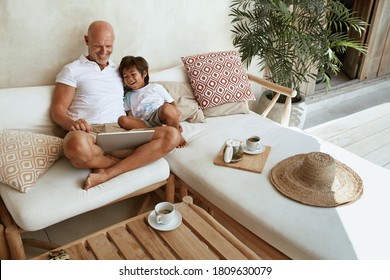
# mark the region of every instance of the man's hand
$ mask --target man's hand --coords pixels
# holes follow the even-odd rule
[[[91,128],[89,124],[86,120],[82,119],[79,119],[75,121],[74,122],[70,128],[69,131],[81,130],[86,132],[90,132],[91,130]]]

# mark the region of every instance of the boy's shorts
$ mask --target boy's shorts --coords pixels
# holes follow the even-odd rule
[[[162,126],[163,124],[159,118],[159,111],[161,107],[157,109],[150,115],[150,116],[148,120],[144,120],[145,124],[149,127],[155,127]]]

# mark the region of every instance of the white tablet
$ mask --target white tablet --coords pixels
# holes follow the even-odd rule
[[[117,132],[113,132],[101,133],[97,134],[96,143],[99,146],[104,150],[102,151],[126,150],[133,149],[151,140],[154,134],[154,130],[129,130],[131,131]]]

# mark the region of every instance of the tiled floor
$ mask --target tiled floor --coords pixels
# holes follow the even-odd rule
[[[390,102],[390,75],[382,78],[376,79],[369,82],[348,82],[348,86],[337,87],[329,93],[324,93],[322,90],[319,98],[310,100],[307,101],[308,107],[307,117],[303,129],[304,129],[355,113],[363,110],[386,102]],[[326,98],[326,97],[331,96],[333,97]]]
[[[353,82],[347,82],[348,86],[340,87],[336,85],[334,90],[328,95],[333,97],[314,102],[314,99],[308,99],[308,113],[304,128],[308,128],[367,108],[373,106],[386,102],[390,102],[390,77],[372,81],[370,83],[351,81]],[[49,227],[43,230],[23,234],[24,237],[36,238],[61,244],[65,244],[73,240],[130,217],[134,216],[137,212],[144,197],[130,199],[104,208],[86,213]],[[26,246],[27,257],[31,258],[43,252],[43,250]],[[322,91],[320,99],[327,97]],[[321,91],[323,87],[319,85],[317,91]],[[336,79],[333,83],[339,83]]]
[[[381,166],[390,170],[390,102],[386,102],[340,118],[306,129],[306,131],[322,139],[349,151],[379,166]]]

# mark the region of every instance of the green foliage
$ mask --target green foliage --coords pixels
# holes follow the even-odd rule
[[[327,84],[330,88],[329,78],[324,70],[328,69],[336,74],[340,71],[342,63],[337,56],[338,53],[343,53],[349,48],[355,49],[362,53],[366,53],[366,48],[358,42],[348,37],[351,28],[361,35],[365,30],[366,23],[357,17],[340,2],[335,0],[233,0],[231,6],[231,13],[234,37],[233,44],[240,52],[243,63],[248,67],[254,58],[258,58],[258,65],[260,72],[267,66],[269,74],[267,79],[279,84],[297,89],[298,95],[301,93],[300,88],[303,82],[308,82],[309,78],[323,77]]]

